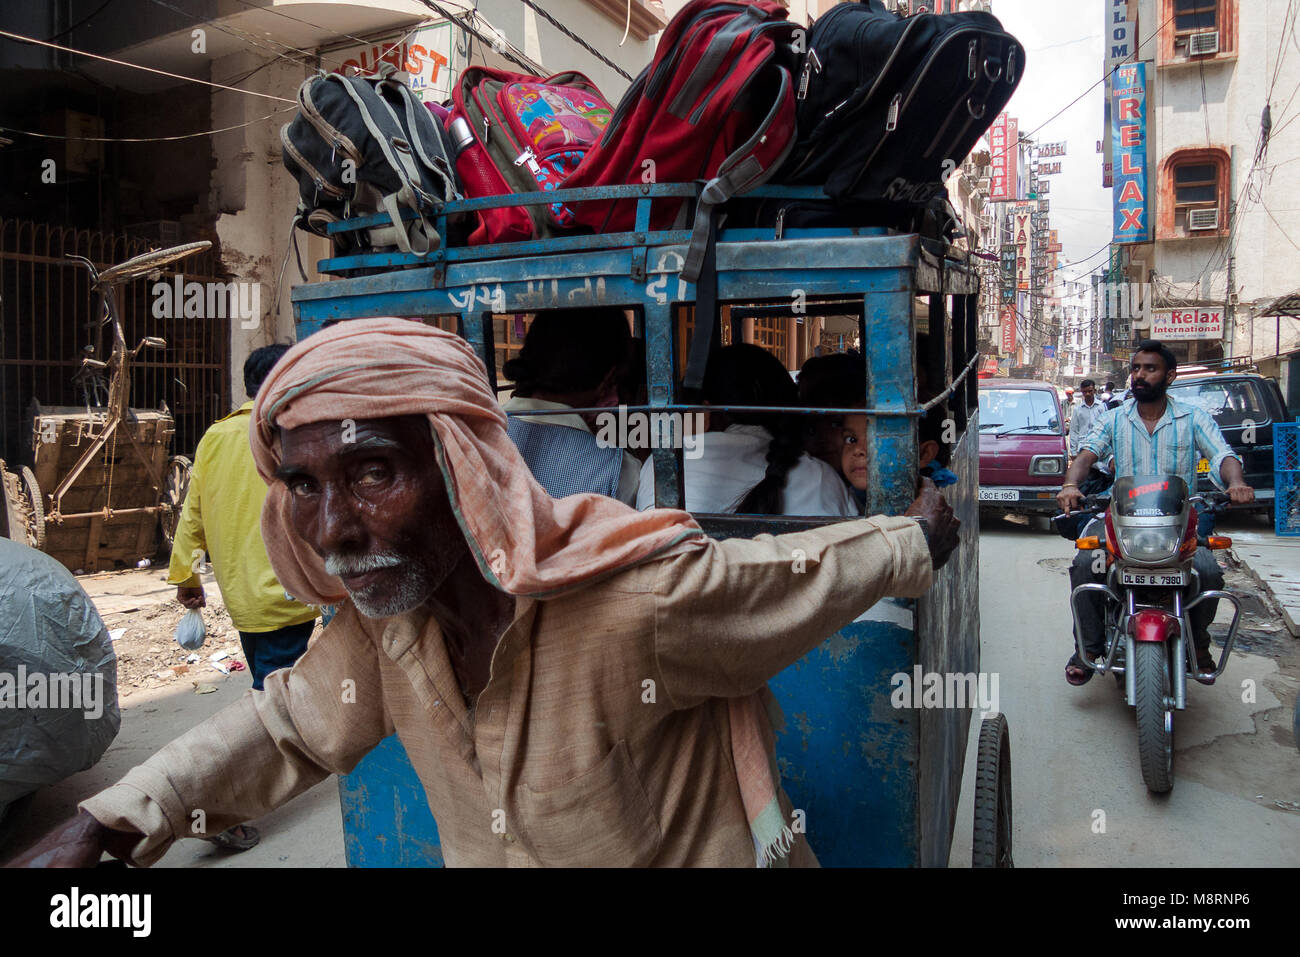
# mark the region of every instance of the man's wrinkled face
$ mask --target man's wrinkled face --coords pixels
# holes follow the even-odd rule
[[[456,522],[436,458],[428,420],[420,415],[314,423],[281,432],[282,463],[276,474],[289,490],[293,528],[324,561],[327,572],[340,578],[358,610],[367,617],[380,618],[398,614],[423,604],[450,572],[468,546]]]

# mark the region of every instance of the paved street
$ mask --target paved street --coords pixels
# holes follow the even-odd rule
[[[1243,639],[1250,652],[1235,654],[1215,687],[1190,686],[1188,708],[1175,718],[1175,788],[1167,797],[1148,794],[1140,777],[1133,712],[1124,704],[1111,678],[1096,677],[1083,688],[1068,687],[1062,674],[1070,649],[1067,566],[1072,553],[1067,541],[1039,529],[996,518],[984,521],[981,543],[981,596],[982,670],[1000,674],[1001,705],[1011,728],[1016,865],[1023,866],[1300,866],[1300,810],[1279,808],[1274,802],[1300,803],[1300,755],[1292,742],[1292,710],[1300,680],[1300,644],[1274,622],[1253,615]],[[977,724],[973,722],[951,862],[970,865],[971,792]],[[1220,523],[1221,533],[1263,540],[1267,534],[1261,519],[1234,519]],[[1251,682],[1255,683],[1255,702],[1243,703]],[[1229,573],[1228,588],[1240,579]]]

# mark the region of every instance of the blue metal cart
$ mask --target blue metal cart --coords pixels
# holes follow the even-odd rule
[[[918,419],[929,406],[944,405],[955,441],[950,468],[960,479],[945,492],[965,530],[961,545],[925,596],[917,601],[885,599],[769,683],[788,718],[777,747],[783,786],[808,823],[808,840],[824,866],[947,866],[974,701],[962,707],[893,707],[890,696],[905,675],[910,683],[935,674],[957,688],[979,672],[977,349],[977,273],[962,251],[920,237],[875,229],[784,229],[722,229],[716,248],[718,302],[790,313],[794,295],[801,315],[854,315],[866,365],[869,465],[867,514],[901,514],[915,497]],[[296,287],[292,296],[299,339],[331,320],[379,316],[421,317],[456,329],[475,347],[496,385],[496,332],[502,317],[561,307],[612,305],[635,310],[637,333],[646,340],[648,411],[685,412],[697,409],[678,401],[678,372],[687,346],[673,312],[694,303],[696,287],[680,278],[690,232],[649,230],[651,203],[699,195],[695,184],[658,184],[487,198],[448,205],[436,225],[445,237],[447,216],[506,205],[636,198],[638,211],[633,232],[437,250],[423,256],[375,252],[323,260],[320,271],[343,278]],[[347,859],[351,866],[440,865],[437,829],[402,746],[393,737],[367,757],[341,784]],[[1005,718],[989,714],[980,728],[974,862],[985,867],[1011,865],[1010,751]],[[731,516],[698,516],[704,529],[717,538],[794,531],[827,521]],[[677,507],[682,501],[680,450],[655,449],[656,504]],[[815,188],[766,187],[748,195],[775,198],[818,198]],[[367,228],[389,221],[384,214],[331,224],[332,233]],[[917,369],[924,369],[934,399],[922,406],[917,399]]]

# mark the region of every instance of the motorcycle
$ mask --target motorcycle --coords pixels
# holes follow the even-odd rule
[[[1197,536],[1198,509],[1215,515],[1229,508],[1229,497],[1219,492],[1190,496],[1186,482],[1176,475],[1149,475],[1118,478],[1108,495],[1085,496],[1082,510],[1104,520],[1104,530],[1075,539],[1076,549],[1091,551],[1105,564],[1106,582],[1082,583],[1071,594],[1078,658],[1093,672],[1114,674],[1128,705],[1135,708],[1141,769],[1146,788],[1155,793],[1169,792],[1173,785],[1173,712],[1186,709],[1187,677],[1209,684],[1223,673],[1235,641],[1241,614],[1241,602],[1228,591],[1201,589],[1193,560],[1199,545],[1218,550],[1231,547],[1231,539],[1224,536]],[[1212,673],[1199,671],[1189,612],[1204,601],[1228,600],[1235,610],[1220,660]],[[1091,661],[1081,644],[1078,598],[1087,591],[1104,595],[1105,658]],[[1068,522],[1076,517],[1061,513],[1052,522]]]

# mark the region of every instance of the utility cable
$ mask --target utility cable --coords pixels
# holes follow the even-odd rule
[[[247,122],[223,128],[209,130],[193,133],[168,136],[146,137],[79,137],[42,133],[0,126],[0,131],[44,139],[79,142],[130,143],[167,142],[208,136],[245,128],[260,122],[272,119],[277,115],[295,108],[296,107],[284,107],[269,114]]]
[[[56,40],[71,33],[91,20],[115,1],[113,0],[107,0],[92,12],[75,23],[61,31],[49,37],[45,38],[47,42]]]
[[[455,15],[434,0],[419,0],[423,5],[432,10],[444,19],[454,24],[509,60],[530,73],[537,73],[539,65],[526,62],[526,54],[519,50],[519,56],[506,47],[508,42],[501,38],[494,40],[489,38],[468,23],[462,18]]]
[[[527,7],[536,12],[567,37],[614,70],[625,79],[631,81],[633,77],[582,38],[575,33],[532,0],[519,0]],[[630,22],[630,4],[629,6],[629,24]]]
[[[25,36],[0,29],[0,36],[23,43],[46,47],[109,63],[184,81],[259,97],[297,105],[296,101],[283,97],[239,88],[128,62]]]

